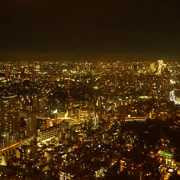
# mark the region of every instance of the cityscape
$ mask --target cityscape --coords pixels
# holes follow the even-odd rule
[[[83,180],[110,179],[163,180],[180,179],[180,144],[179,144],[180,132],[180,63],[174,61],[156,60],[154,61],[97,61],[93,62],[79,61],[75,62],[69,61],[9,61],[0,63],[0,179],[5,180]]]
[[[139,0],[135,1],[105,0],[79,0],[55,1],[43,0],[1,0],[0,7],[0,143],[0,180],[149,180],[180,180],[180,51],[180,38],[179,1],[149,1]]]

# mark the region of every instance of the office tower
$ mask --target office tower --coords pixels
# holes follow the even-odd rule
[[[163,60],[158,60],[158,74],[161,74],[162,72]]]
[[[18,99],[16,95],[10,96],[12,95],[5,95],[7,96],[2,96],[0,99],[0,132],[2,139],[3,146],[5,146],[9,144],[9,143],[13,143],[18,140],[18,132],[20,128],[19,123],[19,103]]]
[[[19,121],[20,125],[21,139],[32,136],[36,134],[36,119],[37,113],[36,111],[26,112],[28,111],[24,112],[20,115]]]

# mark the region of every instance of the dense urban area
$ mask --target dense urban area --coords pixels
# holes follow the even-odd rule
[[[69,180],[118,179],[157,180],[180,179],[180,62],[168,62],[161,60],[156,61],[138,62],[125,62],[121,61],[111,62],[68,62],[64,61],[54,62],[27,62],[29,61],[6,62],[0,63],[0,179],[5,180]]]

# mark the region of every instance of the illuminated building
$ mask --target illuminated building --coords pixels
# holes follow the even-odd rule
[[[40,65],[37,61],[34,65],[34,70],[37,72],[41,71],[40,70]]]
[[[60,131],[60,125],[55,125],[57,126],[50,127],[39,131],[39,140],[40,142],[46,140],[55,136],[56,137],[57,137]]]
[[[180,90],[178,89],[174,89],[176,90],[171,91],[169,95],[170,100],[173,101],[174,101],[175,104],[180,104]]]
[[[0,156],[1,160],[0,165],[2,166],[6,166],[7,165],[6,158],[4,154],[1,154],[1,158]]]
[[[155,63],[151,63],[150,66],[150,72],[152,72],[152,73],[156,70],[155,65]]]
[[[4,142],[3,141],[3,146],[5,146],[9,144],[7,143],[12,143],[16,141],[18,139],[17,134],[20,128],[19,123],[19,107],[18,100],[16,95],[12,96],[6,95],[8,96],[2,96],[0,100],[0,128],[1,136],[3,136]]]
[[[37,113],[33,111],[29,112],[25,112],[20,115],[20,129],[25,133],[23,134],[27,137],[32,136],[36,134],[37,118],[36,119]]]
[[[42,130],[45,129],[46,129],[52,126],[52,122],[50,118],[41,117],[37,117],[37,121],[36,119],[37,124],[37,128]]]
[[[158,74],[161,74],[162,72],[163,60],[158,60]]]
[[[37,107],[36,109],[41,112],[44,110],[46,105],[45,104],[45,98],[46,100],[45,96],[41,95],[43,96],[40,95],[36,98],[38,98],[38,102]],[[46,106],[47,111],[48,111],[47,107]],[[47,113],[48,113],[49,112],[47,112]]]
[[[133,121],[141,122],[145,122],[147,118],[145,117],[125,117],[125,122],[135,122]]]
[[[174,164],[173,154],[168,152],[162,151],[160,150],[158,153],[160,162],[162,162],[166,164],[167,166],[167,164],[172,165]]]

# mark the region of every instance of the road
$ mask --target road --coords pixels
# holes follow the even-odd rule
[[[0,149],[0,152],[3,152],[14,147],[21,145],[26,142],[33,139],[35,137],[33,136],[30,137],[21,141],[17,142],[2,149]]]

